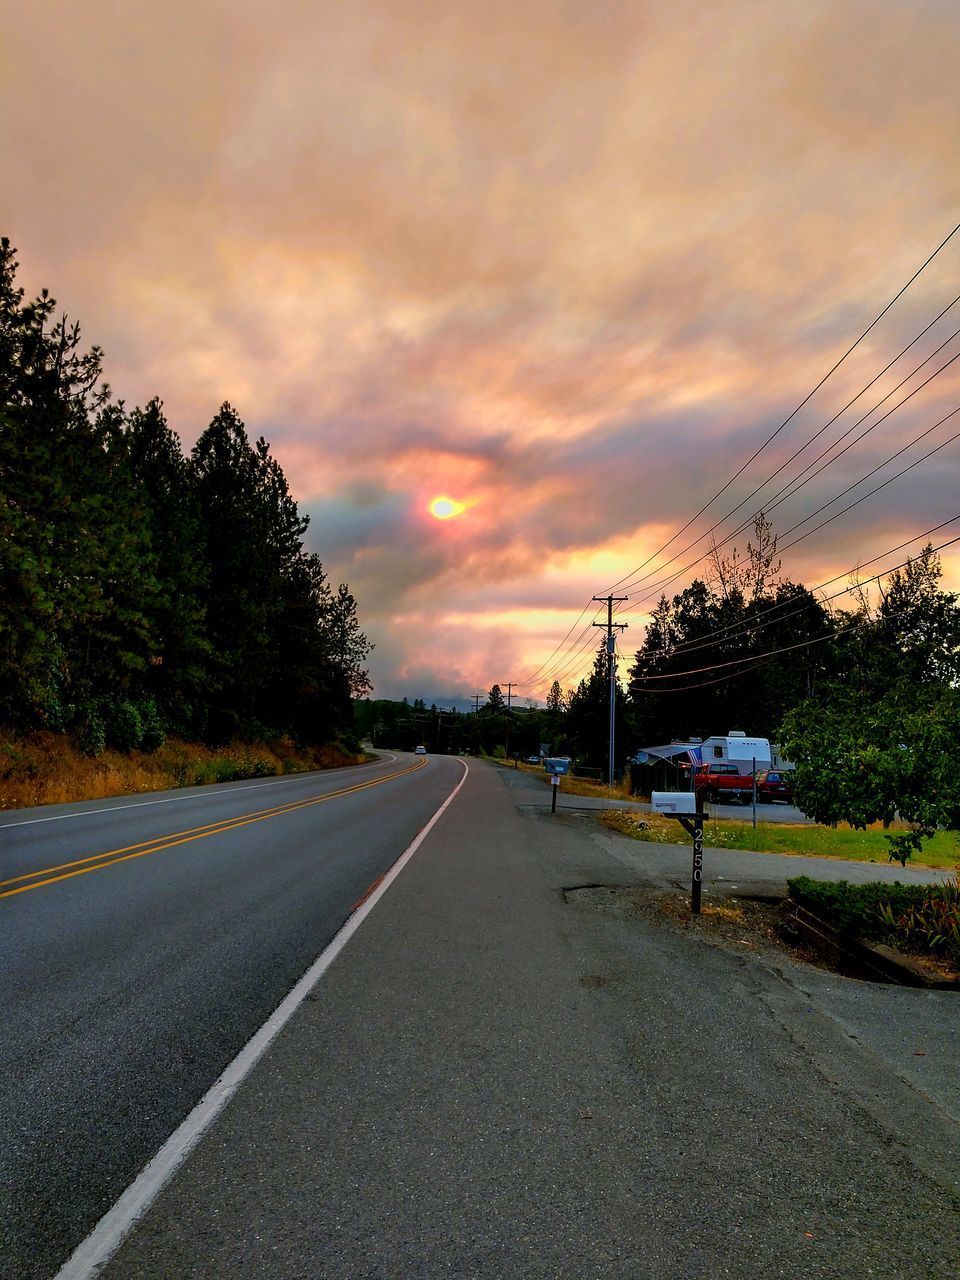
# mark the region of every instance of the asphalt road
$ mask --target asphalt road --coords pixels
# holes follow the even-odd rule
[[[643,883],[642,847],[598,830],[589,817],[530,810],[511,773],[472,761],[465,787],[234,1097],[107,1265],[102,1280],[411,1280],[415,1277],[497,1280],[757,1280],[950,1280],[960,1275],[956,1091],[941,1077],[906,1076],[899,1063],[957,1054],[955,994],[890,989],[844,980],[814,982],[785,957],[707,943],[688,930],[587,905],[563,892],[581,885]],[[834,982],[843,983],[842,1017],[832,1015]]]
[[[463,775],[456,760],[394,756],[351,769],[4,814],[0,823],[0,1149],[0,1275],[6,1280],[31,1280],[52,1275],[323,949],[371,884],[391,866]]]
[[[565,790],[561,779],[558,808],[602,809],[607,808],[634,808],[648,812],[651,807],[648,802],[637,800],[611,800],[599,797],[580,796]],[[779,803],[757,803],[757,821],[765,823],[807,824],[815,822],[794,805]],[[752,804],[723,804],[707,802],[704,810],[714,817],[749,821],[753,813]],[[517,776],[527,778],[527,784],[544,792],[549,803],[550,782],[547,776],[541,772],[533,773],[527,770],[514,770]]]

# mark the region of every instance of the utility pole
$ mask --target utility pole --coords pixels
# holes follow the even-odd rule
[[[606,597],[593,597],[594,601],[607,604],[608,616],[606,624],[593,622],[594,626],[606,628],[610,695],[608,786],[612,789],[614,784],[615,764],[615,722],[616,700],[616,663],[614,630],[626,630],[627,624],[613,624],[613,603],[623,602],[630,597],[615,597],[611,594]]]
[[[509,759],[509,719],[512,696],[512,689],[516,682],[504,682],[507,689],[507,708],[505,714],[505,759]]]
[[[485,696],[482,694],[476,694],[471,696],[475,703],[475,714],[479,720],[479,705],[481,698]]]

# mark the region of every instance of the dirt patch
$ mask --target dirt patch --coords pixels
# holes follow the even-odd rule
[[[611,979],[609,976],[603,975],[590,974],[588,975],[582,975],[579,980],[584,987],[591,990],[600,989],[610,984]]]
[[[587,886],[564,891],[567,903],[605,911],[623,918],[638,918],[686,932],[729,950],[789,954],[793,959],[819,967],[824,967],[818,956],[787,924],[783,903],[731,897],[704,902],[700,916],[691,915],[689,897],[681,892],[617,886]]]
[[[776,900],[734,896],[704,900],[699,916],[691,915],[689,896],[679,891],[659,891],[651,888],[595,885],[565,890],[564,899],[569,903],[607,912],[622,918],[641,918],[652,923],[688,933],[712,944],[737,953],[748,951],[773,957],[787,955],[794,960],[822,970],[877,980],[871,973],[849,970],[842,956],[837,958],[811,945],[789,917],[793,909],[786,899]],[[959,975],[954,967],[927,956],[910,956],[911,962],[922,970],[928,980],[925,985],[955,983]],[[903,981],[887,976],[886,981]]]

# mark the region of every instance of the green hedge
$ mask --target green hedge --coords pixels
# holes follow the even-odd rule
[[[909,885],[896,881],[892,883],[875,882],[854,885],[846,881],[817,881],[805,875],[788,880],[789,892],[794,901],[814,912],[840,932],[853,938],[884,942],[891,931],[880,914],[887,903],[897,917],[913,907],[920,906],[931,893],[931,887],[926,885]]]
[[[791,897],[845,935],[858,940],[882,942],[919,954],[938,955],[960,966],[960,879],[955,878],[938,885],[906,885],[899,882],[853,885],[846,881],[822,882],[803,876],[788,881]]]

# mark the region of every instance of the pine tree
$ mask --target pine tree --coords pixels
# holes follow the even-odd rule
[[[504,709],[505,704],[501,688],[498,684],[494,684],[488,693],[487,707],[490,711],[498,713]]]
[[[209,577],[203,547],[203,527],[194,473],[181,450],[179,438],[168,425],[159,400],[154,398],[142,409],[136,409],[129,415],[123,441],[148,528],[156,587],[151,600],[152,628],[155,643],[145,684],[145,693],[156,700],[164,719],[179,732],[194,733],[202,723],[212,650],[206,636],[205,595]]]

